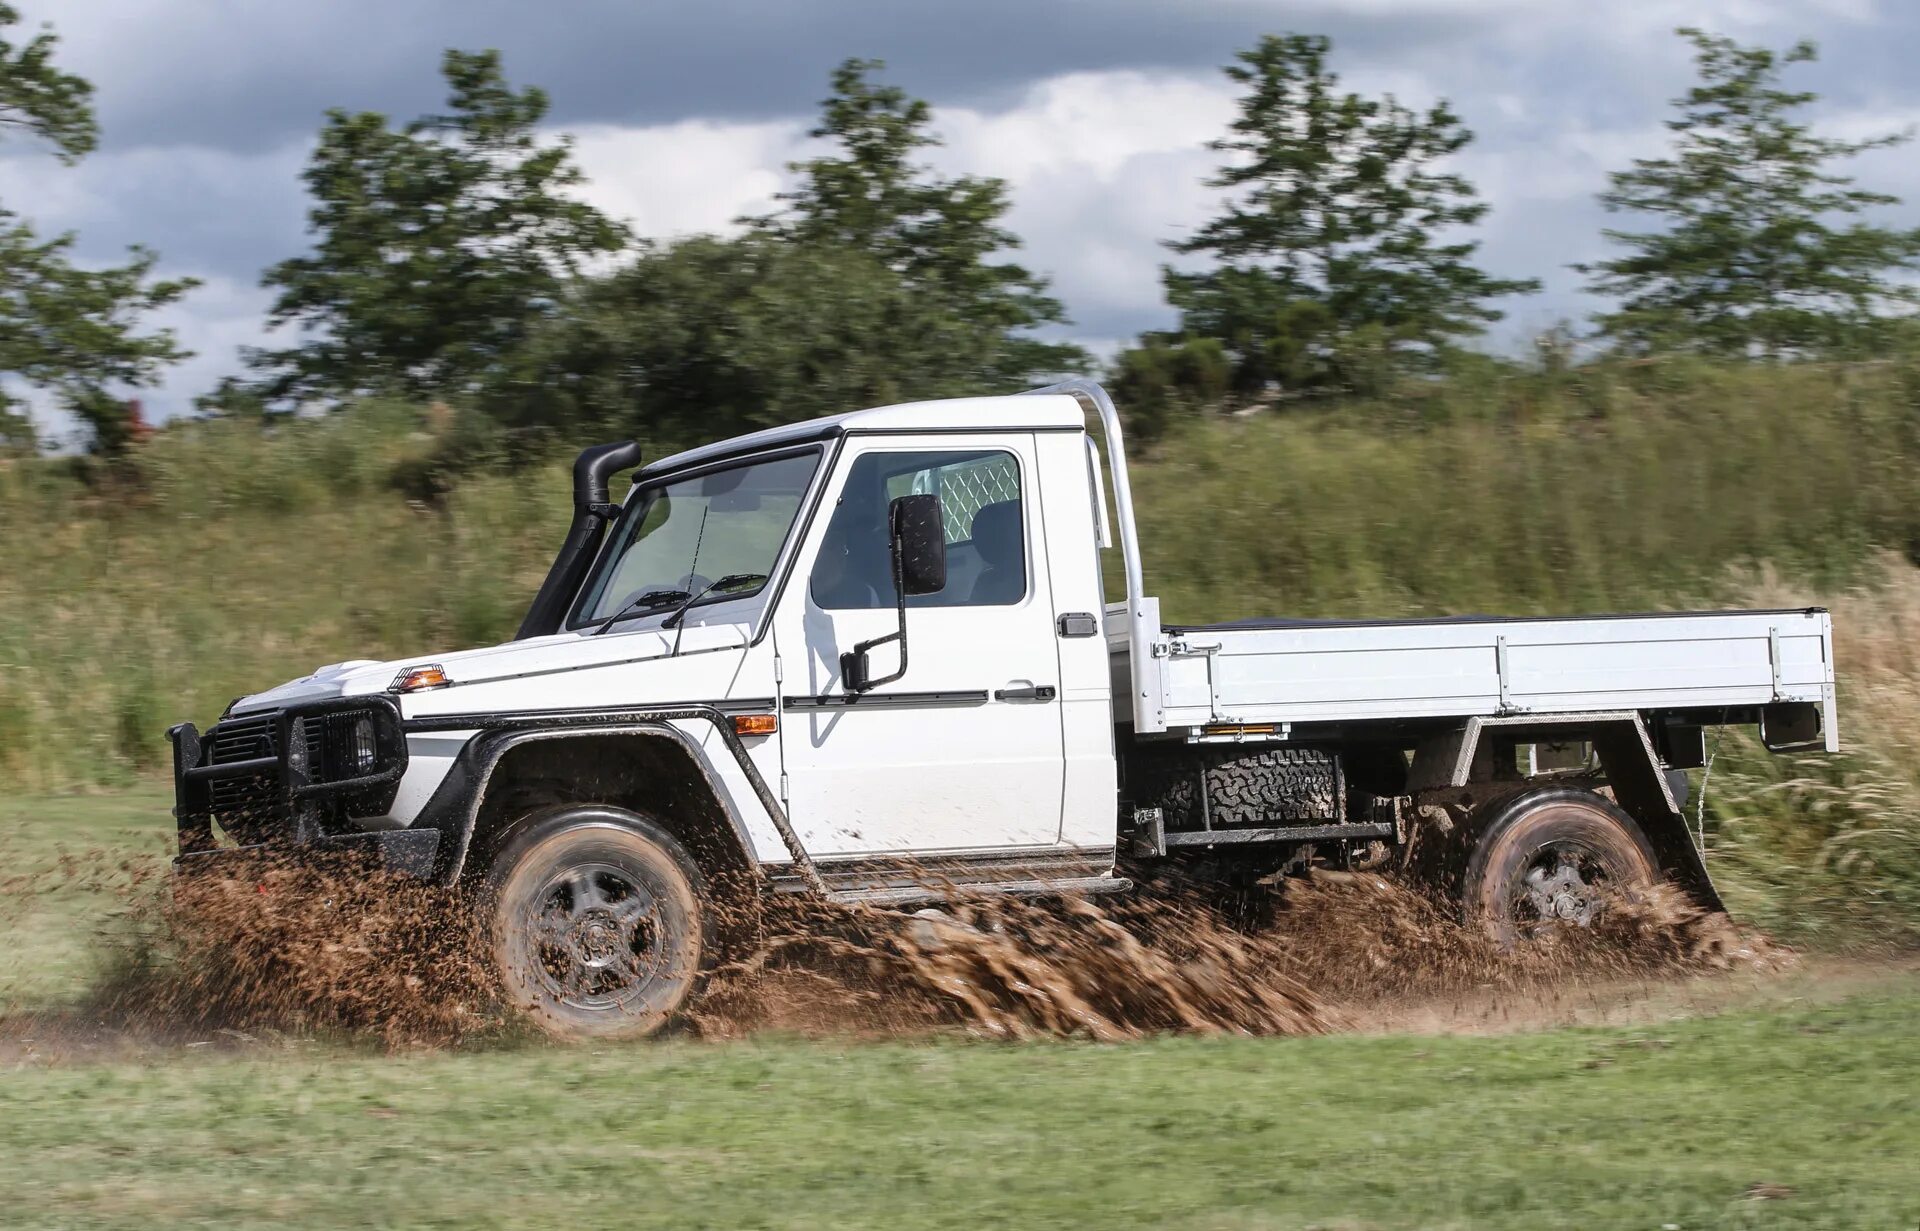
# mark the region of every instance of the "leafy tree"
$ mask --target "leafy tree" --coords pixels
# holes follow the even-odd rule
[[[1198,272],[1162,271],[1170,302],[1181,312],[1182,333],[1223,343],[1233,359],[1236,392],[1351,387],[1369,381],[1383,354],[1396,365],[1422,364],[1502,315],[1485,301],[1538,288],[1537,281],[1496,279],[1472,264],[1478,245],[1458,232],[1482,220],[1488,209],[1465,178],[1443,168],[1473,137],[1444,101],[1419,113],[1387,97],[1374,99],[1340,91],[1338,76],[1327,67],[1330,40],[1316,35],[1267,36],[1224,72],[1246,90],[1229,134],[1208,147],[1232,158],[1207,185],[1229,191],[1226,209],[1192,236],[1169,245],[1178,253],[1213,257],[1214,267]]]
[[[929,104],[870,78],[885,66],[878,60],[848,59],[832,74],[832,95],[823,101],[822,122],[809,135],[836,143],[834,152],[790,165],[801,178],[782,214],[758,221],[763,229],[791,241],[867,252],[920,293],[942,299],[946,310],[1000,337],[999,353],[984,375],[984,390],[1005,390],[1044,375],[1084,369],[1088,357],[1077,346],[1047,343],[1030,336],[1033,328],[1067,321],[1061,304],[1046,293],[1047,281],[1003,257],[1021,243],[1001,222],[1010,207],[1005,181],[989,177],[938,178],[914,159],[918,151],[941,144],[930,128]]]
[[[112,385],[149,385],[164,366],[186,357],[170,331],[137,332],[140,316],[172,302],[197,283],[191,279],[149,281],[156,254],[136,246],[131,264],[103,269],[80,268],[68,260],[71,233],[44,241],[8,210],[0,209],[0,371],[56,393],[62,406],[91,426],[96,450],[110,455],[122,452],[129,441],[130,423],[123,400],[111,392]]]
[[[865,249],[822,241],[799,243],[757,229],[733,240],[701,236],[644,250],[632,264],[608,276],[581,280],[569,291],[563,311],[536,331],[509,380],[501,382],[485,405],[509,427],[638,435],[667,442],[711,437],[870,405],[1004,388],[1004,335],[953,309],[949,301],[926,293]]]
[[[0,131],[22,132],[50,143],[64,162],[71,164],[93,149],[99,133],[91,105],[92,85],[82,78],[58,69],[52,60],[58,39],[49,29],[43,29],[31,39],[17,46],[0,34]],[[13,5],[0,0],[0,32],[20,22],[19,14]]]
[[[537,131],[549,108],[547,95],[535,86],[515,91],[505,80],[499,53],[447,51],[442,66],[450,91],[448,114],[419,118],[396,130],[380,113],[331,110],[304,178],[316,203],[308,215],[316,240],[313,253],[271,267],[262,282],[280,290],[269,320],[274,327],[295,325],[306,335],[298,346],[250,354],[265,399],[340,398],[380,391],[418,398],[471,392],[498,373],[538,320],[551,313],[569,281],[588,261],[626,247],[626,230],[569,192],[583,180],[566,140],[542,141]]]
[[[14,212],[0,208],[0,374],[52,392],[62,406],[92,426],[96,450],[118,454],[127,444],[129,423],[124,407],[111,386],[150,384],[164,365],[186,357],[169,330],[138,333],[139,317],[177,299],[195,284],[191,279],[149,281],[155,254],[136,246],[130,265],[88,270],[71,262],[72,233],[44,239]],[[0,1],[0,133],[21,134],[49,143],[63,162],[72,163],[92,149],[97,137],[89,83],[55,66],[56,37],[48,30],[17,46],[4,33],[20,19],[14,7]],[[31,443],[32,430],[18,403],[0,387],[0,437]]]
[[[1615,173],[1601,199],[1606,208],[1664,218],[1666,229],[1648,232],[1606,231],[1627,253],[1612,260],[1574,267],[1592,276],[1591,290],[1620,299],[1620,307],[1596,317],[1603,333],[1633,350],[1680,349],[1775,356],[1872,349],[1888,336],[1890,310],[1920,305],[1920,290],[1894,279],[1901,272],[1920,268],[1920,229],[1895,229],[1847,219],[1898,201],[1894,196],[1858,189],[1831,164],[1858,153],[1905,143],[1911,131],[1850,142],[1816,136],[1799,116],[1817,95],[1782,88],[1784,69],[1816,59],[1816,46],[1805,40],[1780,53],[1686,27],[1678,32],[1694,46],[1700,82],[1674,103],[1680,114],[1666,122],[1675,139],[1670,153]]]

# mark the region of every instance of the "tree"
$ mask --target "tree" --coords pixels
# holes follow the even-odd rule
[[[71,164],[94,148],[99,131],[91,108],[92,84],[55,66],[53,59],[58,39],[50,30],[45,29],[17,47],[0,34],[0,131],[22,132],[50,143],[63,161]],[[19,14],[12,4],[0,0],[0,33],[19,22]]]
[[[1236,391],[1249,396],[1277,385],[1290,390],[1353,387],[1382,352],[1399,364],[1423,364],[1502,315],[1485,301],[1538,288],[1537,281],[1495,279],[1472,264],[1479,243],[1458,236],[1488,213],[1469,182],[1443,165],[1473,137],[1443,100],[1421,113],[1386,97],[1374,99],[1340,91],[1338,76],[1327,67],[1330,40],[1316,35],[1267,36],[1224,72],[1245,90],[1229,135],[1208,146],[1232,158],[1207,185],[1229,191],[1225,211],[1192,236],[1168,245],[1181,254],[1210,256],[1216,264],[1200,272],[1162,271],[1169,298],[1188,336],[1217,339],[1233,356]]]
[[[1781,53],[1687,28],[1677,32],[1694,46],[1700,82],[1674,102],[1680,113],[1666,124],[1674,136],[1672,152],[1610,175],[1610,189],[1599,198],[1609,211],[1651,215],[1666,220],[1666,229],[1648,232],[1606,231],[1607,238],[1628,250],[1620,258],[1574,268],[1592,276],[1591,290],[1619,299],[1619,308],[1596,316],[1602,333],[1634,351],[1677,349],[1773,357],[1870,350],[1887,337],[1890,311],[1920,303],[1920,292],[1894,276],[1920,267],[1920,229],[1895,229],[1846,219],[1899,201],[1893,196],[1858,189],[1831,164],[1862,152],[1902,144],[1912,132],[1846,141],[1816,136],[1799,116],[1818,96],[1781,87],[1785,68],[1817,59],[1816,46],[1803,40]]]
[[[940,298],[948,311],[1001,337],[1000,352],[984,377],[986,390],[1004,390],[1046,375],[1083,370],[1088,358],[1078,346],[1045,343],[1029,333],[1036,327],[1067,322],[1061,303],[1046,293],[1047,280],[1002,257],[1021,241],[1001,223],[1010,206],[1004,180],[969,175],[942,180],[914,160],[917,152],[941,144],[930,128],[929,104],[869,78],[885,66],[880,60],[848,59],[832,74],[832,95],[823,101],[822,120],[810,135],[836,143],[835,152],[789,166],[801,179],[796,189],[780,198],[788,204],[785,213],[756,221],[761,228],[790,241],[867,252],[920,293]]]
[[[1004,388],[1004,334],[954,310],[949,301],[926,293],[867,250],[822,240],[800,244],[759,229],[732,240],[702,236],[644,249],[633,263],[607,276],[580,280],[569,290],[561,311],[538,327],[509,378],[484,403],[490,414],[511,428],[628,434],[669,442],[713,437],[870,405]]]
[[[112,386],[151,384],[163,366],[186,357],[169,330],[139,332],[140,317],[175,301],[196,283],[193,279],[150,280],[155,254],[137,246],[128,265],[89,270],[70,259],[75,237],[70,233],[43,240],[19,215],[0,207],[0,373],[53,393],[60,404],[92,427],[97,451],[117,455],[127,444],[129,424],[124,405]],[[56,37],[48,30],[17,46],[3,36],[20,19],[13,6],[0,2],[0,133],[21,134],[47,142],[63,162],[73,163],[94,147],[97,136],[89,83],[55,66]],[[16,401],[0,388],[0,436],[31,442],[31,427]]]
[[[303,179],[316,202],[309,215],[315,251],[269,268],[262,284],[280,288],[269,325],[296,325],[306,336],[297,347],[252,352],[248,363],[261,376],[258,392],[270,401],[347,397],[379,391],[417,398],[472,393],[498,373],[538,320],[552,312],[567,283],[588,261],[626,247],[626,230],[569,192],[583,180],[567,140],[543,141],[537,132],[550,103],[540,88],[511,89],[504,78],[499,53],[448,51],[442,69],[450,90],[449,114],[419,118],[396,130],[380,113],[331,111]]]
[[[28,384],[54,391],[62,407],[92,427],[94,449],[113,456],[125,450],[131,425],[123,399],[112,392],[113,385],[150,385],[164,366],[186,357],[169,330],[138,333],[138,318],[177,299],[196,283],[190,279],[148,281],[157,255],[138,246],[129,265],[96,270],[77,267],[67,257],[74,238],[70,233],[44,241],[8,210],[0,209],[0,372],[15,375]]]

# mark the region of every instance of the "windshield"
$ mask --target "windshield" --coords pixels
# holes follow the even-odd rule
[[[797,514],[819,460],[818,449],[750,463],[645,487],[630,499],[608,550],[602,555],[568,626],[574,628],[606,620],[648,594],[661,594],[661,604],[638,604],[635,614],[663,616],[688,595],[697,595],[714,581],[734,575],[757,575],[759,585],[734,584],[716,591],[707,601],[731,601],[756,595],[763,587]]]

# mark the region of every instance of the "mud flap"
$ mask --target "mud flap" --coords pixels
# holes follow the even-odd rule
[[[1636,714],[1629,722],[1615,721],[1593,727],[1592,739],[1608,783],[1613,787],[1616,802],[1640,824],[1664,869],[1671,874],[1705,907],[1719,912],[1725,909],[1676,797],[1666,773],[1657,758],[1642,722]]]

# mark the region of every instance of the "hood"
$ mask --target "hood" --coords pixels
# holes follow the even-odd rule
[[[430,663],[444,668],[453,686],[438,693],[452,692],[460,687],[541,672],[571,670],[665,658],[673,652],[674,632],[653,627],[596,636],[567,632],[475,649],[417,654],[388,660],[351,660],[322,666],[310,674],[236,701],[230,712],[243,713],[332,698],[378,694],[389,688],[403,671]],[[746,645],[751,629],[745,621],[688,625],[680,644],[680,655]]]

